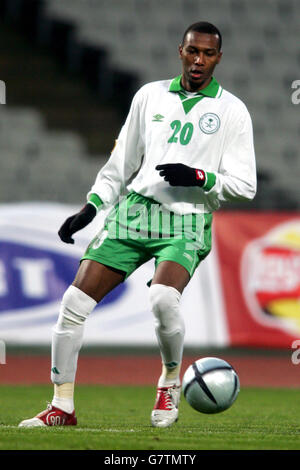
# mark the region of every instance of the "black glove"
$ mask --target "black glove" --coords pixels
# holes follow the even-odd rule
[[[96,215],[97,211],[95,207],[91,204],[87,203],[80,212],[73,215],[66,219],[66,220],[61,227],[58,232],[60,239],[66,243],[74,244],[74,240],[72,237],[73,234],[88,225],[93,219]]]
[[[190,167],[180,163],[157,165],[155,169],[159,171],[160,176],[164,177],[164,180],[168,182],[172,186],[204,186],[206,178],[205,173],[203,170]]]

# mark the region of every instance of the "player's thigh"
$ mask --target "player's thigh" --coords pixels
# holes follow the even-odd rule
[[[98,302],[113,289],[122,282],[124,281],[125,273],[121,271],[90,259],[83,259],[73,282],[73,285],[81,290]]]
[[[172,287],[176,288],[181,294],[188,283],[190,279],[190,275],[186,268],[177,262],[167,260],[165,261],[161,261],[157,266],[151,285],[156,284],[161,284]]]

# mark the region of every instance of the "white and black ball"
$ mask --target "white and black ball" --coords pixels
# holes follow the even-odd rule
[[[208,414],[218,413],[230,408],[235,401],[240,390],[240,384],[238,375],[232,366],[227,362],[219,358],[211,357],[206,357],[196,361],[188,367],[184,374],[182,384],[182,390],[185,398],[189,405],[197,411]]]

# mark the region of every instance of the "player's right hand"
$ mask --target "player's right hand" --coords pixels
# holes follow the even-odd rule
[[[88,225],[93,219],[96,215],[97,212],[95,207],[91,204],[87,203],[80,212],[73,215],[66,219],[66,220],[61,227],[58,232],[58,234],[61,240],[66,243],[74,244],[74,240],[72,237],[73,234]]]

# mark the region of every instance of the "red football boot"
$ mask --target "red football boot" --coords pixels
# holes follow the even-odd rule
[[[77,419],[75,415],[75,410],[70,414],[63,411],[48,403],[47,409],[43,411],[34,417],[30,419],[24,420],[19,424],[19,427],[33,427],[54,426],[68,426],[77,424]]]
[[[157,427],[167,427],[175,423],[178,419],[178,408],[180,399],[180,395],[181,387],[174,385],[170,387],[158,387],[157,392],[156,401],[151,416],[151,422],[152,426]]]

